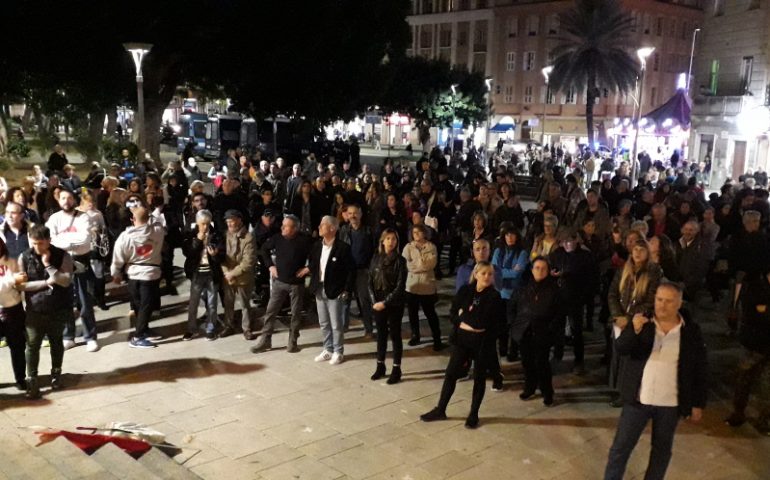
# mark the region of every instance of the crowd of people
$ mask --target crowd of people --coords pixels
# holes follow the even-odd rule
[[[204,176],[193,159],[174,161],[160,172],[151,161],[138,164],[128,156],[106,169],[96,163],[82,182],[58,146],[45,173],[38,166],[20,185],[4,191],[4,220],[0,228],[0,333],[7,340],[17,385],[30,398],[40,398],[37,364],[42,343],[48,341],[52,358],[51,388],[60,388],[63,351],[77,346],[75,321],[79,316],[87,351],[99,351],[94,307],[108,308],[105,285],[128,283],[133,329],[129,346],[154,349],[160,336],[149,326],[162,294],[177,295],[173,265],[177,248],[185,257],[184,272],[190,283],[190,309],[183,338],[187,342],[202,334],[208,341],[238,333],[253,343],[254,354],[272,349],[276,319],[289,300],[290,318],[287,353],[299,352],[303,311],[316,310],[324,347],[314,360],[335,365],[344,362],[344,340],[356,304],[365,339],[376,341],[376,364],[371,379],[399,384],[403,372],[402,316],[409,315],[409,346],[422,344],[421,312],[428,325],[434,351],[453,345],[438,406],[420,417],[423,421],[443,420],[458,379],[473,378],[472,402],[465,426],[476,428],[488,377],[495,392],[504,389],[501,361],[522,362],[525,380],[521,401],[532,400],[539,392],[546,407],[555,404],[552,364],[562,362],[566,347],[574,349],[573,374],[585,374],[585,332],[603,333],[608,383],[616,393],[610,404],[623,409],[605,478],[621,478],[631,451],[649,418],[656,430],[647,478],[662,478],[670,457],[674,431],[680,415],[698,421],[706,402],[707,354],[692,303],[717,301],[729,294],[725,329],[745,346],[730,426],[745,423],[750,390],[759,382],[770,358],[770,244],[767,237],[770,214],[766,177],[746,176],[707,196],[696,174],[684,161],[673,167],[585,158],[577,162],[547,154],[528,169],[543,176],[533,210],[524,211],[517,190],[513,163],[433,149],[415,162],[386,160],[382,166],[353,168],[349,160],[311,156],[293,166],[232,150]],[[450,332],[443,331],[437,309],[437,279],[455,275],[455,292],[449,312]],[[763,410],[758,424],[770,432],[770,409]],[[254,298],[266,299],[265,315],[258,319]],[[597,179],[585,168],[589,161],[603,165]],[[385,367],[389,340],[391,344],[392,368]]]

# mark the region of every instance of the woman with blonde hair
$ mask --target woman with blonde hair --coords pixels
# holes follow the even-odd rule
[[[398,253],[399,239],[395,229],[385,228],[380,236],[378,252],[373,256],[369,269],[369,293],[372,305],[373,315],[377,330],[377,367],[370,379],[377,380],[386,375],[385,360],[388,338],[392,340],[393,350],[393,367],[387,383],[392,384],[398,383],[401,378],[401,370],[400,366],[403,348],[401,333],[401,327],[406,294],[405,288],[407,275],[407,269],[406,260]]]
[[[613,348],[610,366],[610,386],[616,390],[620,389],[619,382],[624,363],[622,358],[618,355],[614,342],[636,314],[642,314],[651,319],[654,309],[654,300],[656,290],[663,276],[661,268],[651,260],[649,243],[640,237],[633,244],[628,257],[622,269],[617,269],[608,293],[608,301],[611,320],[611,333],[613,340],[612,344]],[[616,408],[623,405],[617,398],[612,401],[611,405]]]
[[[111,259],[111,244],[104,217],[100,211],[96,208],[95,199],[89,190],[81,194],[81,202],[78,208],[89,216],[92,227],[93,238],[90,257],[90,263],[95,276],[94,291],[94,296],[98,307],[102,310],[107,310],[110,308],[105,303],[106,281],[105,266]]]
[[[474,382],[470,412],[465,423],[466,428],[477,428],[479,421],[478,413],[485,391],[486,375],[490,360],[489,350],[494,349],[500,325],[500,320],[505,314],[504,303],[494,285],[495,273],[494,267],[488,262],[478,262],[472,271],[470,283],[461,287],[454,299],[450,316],[457,325],[457,337],[447,368],[438,404],[434,409],[420,417],[422,421],[427,422],[446,419],[446,409],[453,394],[458,380],[467,373],[467,366],[472,360],[474,364]]]

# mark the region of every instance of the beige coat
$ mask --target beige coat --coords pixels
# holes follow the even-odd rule
[[[437,251],[435,246],[432,242],[427,242],[421,247],[414,241],[407,244],[403,251],[403,256],[406,260],[408,275],[407,273],[406,288],[407,292],[419,295],[434,295],[437,291],[434,270],[437,263]]]
[[[245,227],[238,232],[234,234],[228,231],[226,235],[226,255],[222,265],[223,275],[231,271],[235,276],[233,286],[247,286],[252,285],[254,281],[255,247],[254,239]]]

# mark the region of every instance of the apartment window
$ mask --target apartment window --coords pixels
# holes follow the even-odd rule
[[[470,8],[470,0],[459,0],[459,3],[458,1],[459,6],[458,10],[469,10]]]
[[[475,53],[473,59],[472,70],[476,72],[484,72],[486,68],[486,53]]]
[[[524,89],[524,94],[523,99],[524,103],[529,104],[533,103],[533,86],[526,86]]]
[[[760,8],[761,0],[751,0],[748,7],[748,10],[753,10],[758,9]]]
[[[680,39],[684,40],[688,38],[688,35],[691,31],[689,23],[687,21],[683,21],[682,25],[681,36],[680,34]]]
[[[533,51],[527,51],[529,52],[525,52],[523,66],[524,71],[529,71],[534,70],[535,66],[535,52]]]
[[[433,1],[431,0],[423,0],[422,3],[422,13],[424,14],[428,14],[433,13]]]
[[[671,20],[670,27],[670,31],[669,36],[673,38],[676,37],[677,27],[677,20],[672,18]]]
[[[458,46],[463,46],[467,45],[468,37],[468,32],[467,30],[463,30],[458,32]]]
[[[544,97],[545,95],[544,102],[547,104],[554,104],[555,102],[555,96],[553,91],[546,84],[544,87],[543,85]]]
[[[557,14],[553,14],[548,17],[548,35],[559,35],[559,19]]]
[[[539,16],[535,15],[530,15],[527,19],[527,32],[528,36],[537,36],[539,28]]]
[[[663,17],[657,17],[656,22],[656,35],[658,36],[662,36],[664,27],[664,25],[663,27],[664,21]]]
[[[644,34],[648,36],[651,32],[651,19],[650,15],[644,15]]]
[[[748,92],[750,88],[753,66],[753,57],[749,56],[743,58],[741,66],[740,78],[741,86],[741,93],[744,94]]]
[[[653,53],[653,71],[657,72],[658,70],[659,72],[660,64],[660,55],[657,53]]]
[[[477,0],[476,8],[481,9],[487,8],[487,1],[485,0]]]
[[[515,51],[511,51],[506,53],[506,71],[511,72],[515,71],[516,53]]]
[[[509,17],[507,21],[507,32],[509,38],[515,38],[518,34],[518,17]]]
[[[712,95],[716,95],[717,91],[718,84],[719,64],[719,59],[713,59],[711,65],[709,79],[709,88]]]
[[[487,25],[486,21],[481,21],[476,24],[476,28],[474,30],[474,51],[478,52],[481,51],[486,51],[487,39]]]
[[[657,102],[657,90],[656,86],[651,88],[650,99],[650,106],[656,106]]]
[[[633,11],[629,14],[631,14],[632,20],[630,27],[630,31],[632,32],[636,32],[638,27],[639,21],[638,13]]]
[[[506,85],[504,95],[503,102],[508,104],[513,103],[513,86],[511,85]]]
[[[451,25],[442,25],[439,36],[439,48],[446,48],[451,47],[452,36]]]
[[[432,25],[423,25],[420,30],[420,48],[430,48],[432,43]]]
[[[570,88],[563,94],[562,99],[562,104],[576,104],[577,96],[576,97],[576,92],[574,88]]]
[[[605,88],[603,88],[602,91],[602,97],[606,99],[607,98],[609,98],[609,89]]]

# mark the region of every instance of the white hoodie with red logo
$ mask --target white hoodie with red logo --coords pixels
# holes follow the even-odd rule
[[[161,276],[161,255],[165,234],[165,229],[155,221],[146,225],[129,227],[119,235],[115,243],[111,272],[113,276],[118,274],[125,266],[127,275],[130,279],[143,281],[158,280]]]

